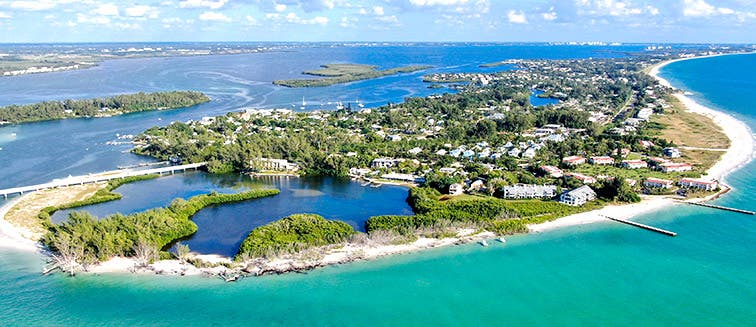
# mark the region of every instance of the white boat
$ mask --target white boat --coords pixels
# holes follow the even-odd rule
[[[489,245],[488,244],[486,240],[482,240],[478,243],[481,245],[485,247]]]
[[[344,108],[343,104],[340,102],[338,102],[337,105],[337,110],[343,110]]]
[[[18,135],[15,133],[11,133],[10,135],[11,137],[15,137]]]
[[[498,238],[498,240],[502,243],[506,243],[506,239],[502,237]]]

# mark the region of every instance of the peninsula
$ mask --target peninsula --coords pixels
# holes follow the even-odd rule
[[[378,78],[393,75],[404,73],[409,73],[430,68],[432,66],[416,65],[380,70],[375,66],[359,64],[324,64],[321,69],[302,72],[306,75],[317,76],[323,78],[309,79],[277,80],[272,83],[276,85],[295,88],[302,87],[320,87]]]
[[[12,105],[0,108],[0,125],[12,123],[14,124],[74,118],[84,118],[107,117],[137,112],[183,108],[192,106],[210,101],[209,97],[200,92],[192,91],[169,91],[171,92],[139,93],[114,96],[110,97],[81,100],[49,101],[34,104],[22,105]]]

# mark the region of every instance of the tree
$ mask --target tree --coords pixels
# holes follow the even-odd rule
[[[185,263],[189,257],[190,251],[190,250],[189,246],[180,242],[178,243],[177,243],[175,247],[175,251],[174,255],[183,263]]]
[[[152,262],[158,258],[158,250],[156,246],[151,242],[147,241],[141,237],[134,246],[133,250],[135,255],[136,263],[137,267],[145,267]]]

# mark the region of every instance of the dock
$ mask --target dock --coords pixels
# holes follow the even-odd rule
[[[157,174],[161,175],[166,174],[173,174],[177,172],[182,172],[188,170],[196,170],[207,165],[206,161],[198,163],[139,170],[117,170],[104,172],[96,174],[92,174],[79,176],[73,176],[61,179],[54,180],[48,183],[26,186],[11,188],[0,190],[0,195],[6,199],[10,196],[16,194],[21,195],[25,193],[67,186],[88,184],[102,182],[129,177]]]
[[[670,231],[651,226],[631,221],[623,219],[615,218],[602,215],[604,217],[611,220],[629,225],[637,227],[651,231],[663,234],[669,236],[673,236],[671,237],[677,236],[677,233]]]
[[[704,203],[688,202],[684,202],[689,204],[694,205],[705,207],[722,210],[728,211],[745,214],[752,215],[756,215],[756,213],[752,211],[722,206]]]

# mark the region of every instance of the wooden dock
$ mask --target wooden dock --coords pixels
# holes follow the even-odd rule
[[[756,215],[756,213],[752,211],[745,210],[734,208],[716,205],[704,203],[688,202],[684,202],[689,204],[694,205],[705,207],[722,210],[728,211],[745,214],[752,215]]]
[[[164,174],[173,174],[176,172],[182,172],[188,170],[196,170],[201,167],[206,166],[206,162],[192,164],[180,165],[149,169],[133,170],[118,170],[103,172],[102,173],[68,177],[63,179],[58,179],[48,183],[18,187],[0,190],[0,195],[7,199],[9,195],[22,194],[41,190],[75,185],[79,185],[109,181],[116,179],[137,176],[141,176],[155,174],[163,175]]]
[[[670,231],[651,226],[631,221],[623,219],[615,218],[601,215],[604,217],[608,219],[629,225],[637,227],[651,231],[663,234],[669,236],[673,236],[671,237],[677,236],[677,233]]]

